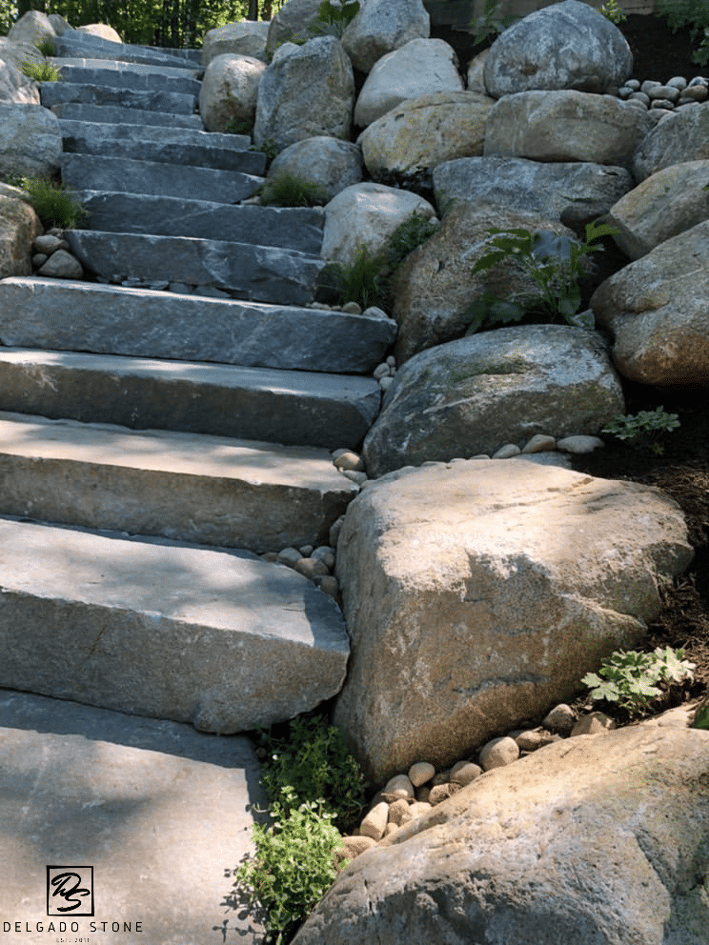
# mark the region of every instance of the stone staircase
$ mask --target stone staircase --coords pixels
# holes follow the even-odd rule
[[[199,67],[189,55],[117,44],[69,30],[60,40],[61,82],[43,85],[42,102],[59,116],[64,140],[63,180],[81,193],[90,215],[85,229],[69,231],[66,239],[93,282],[14,277],[0,282],[0,605],[0,686],[155,718],[192,723],[204,732],[232,733],[293,716],[334,695],[343,681],[349,648],[344,622],[336,602],[294,571],[263,561],[256,553],[326,543],[330,526],[355,495],[358,487],[335,471],[329,452],[338,447],[357,448],[380,408],[380,388],[370,374],[394,340],[394,322],[310,307],[319,273],[323,211],[242,205],[264,179],[264,158],[244,136],[205,133],[197,114]]]

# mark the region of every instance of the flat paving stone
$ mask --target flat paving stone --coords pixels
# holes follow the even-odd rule
[[[59,118],[79,121],[117,123],[127,125],[131,124],[175,128],[186,128],[204,131],[204,126],[201,117],[196,114],[174,114],[167,112],[154,111],[105,105],[94,105],[66,102],[54,104],[51,109]]]
[[[371,377],[228,366],[212,364],[11,348],[0,348],[0,410],[85,422],[111,423],[135,429],[158,429],[205,433],[290,445],[321,447],[330,450],[340,447],[357,448],[376,417],[382,399],[378,383]]]
[[[208,548],[157,538],[102,532],[2,518],[0,522],[0,609],[0,686],[147,717],[192,723],[198,730],[223,735],[247,731],[290,719],[333,697],[343,684],[350,647],[341,611],[335,601],[291,568],[267,563],[248,551]]]
[[[140,74],[158,75],[181,78],[190,77],[197,78],[201,71],[198,63],[194,64],[191,71],[187,71],[182,64],[178,66],[173,65],[165,66],[128,62],[120,60],[97,59],[82,57],[64,57],[56,58],[50,57],[49,62],[59,67],[73,67],[87,69],[91,68]]]
[[[65,102],[105,106],[115,106],[180,114],[191,114],[195,112],[197,101],[195,95],[184,93],[175,93],[158,90],[153,91],[126,89],[65,82],[52,82],[40,84],[40,96],[42,105],[48,109]]]
[[[0,857],[5,865],[0,902],[4,942],[34,945],[68,941],[138,945],[223,945],[226,920],[230,938],[251,945],[263,941],[259,923],[221,904],[231,891],[231,880],[223,875],[252,850],[251,833],[255,807],[266,803],[259,784],[259,766],[251,743],[241,735],[223,738],[202,734],[185,724],[142,718],[31,694],[0,690]],[[47,869],[49,865],[93,867],[94,915],[47,915]],[[68,934],[58,932],[63,921]]]
[[[205,131],[134,125],[94,123],[59,119],[64,152],[107,158],[125,158],[137,161],[156,162],[241,172],[247,174],[261,176],[265,174],[266,156],[262,152],[248,150],[251,140],[246,136],[211,134]]]
[[[349,374],[369,374],[383,361],[397,331],[393,320],[326,310],[211,298],[177,293],[35,277],[14,277],[0,281],[0,342],[6,346],[27,347],[156,358],[234,364],[243,366]]]
[[[336,471],[328,452],[306,447],[282,447],[271,444],[197,434],[161,431],[137,432],[124,427],[51,420],[20,414],[0,413],[0,514],[100,529],[124,530],[132,534],[155,535],[201,544],[249,549],[258,553],[292,547],[328,544],[329,528],[359,491],[356,485]]]

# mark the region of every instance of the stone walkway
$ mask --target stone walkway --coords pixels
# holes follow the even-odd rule
[[[80,941],[183,945],[224,941],[222,902],[231,885],[223,870],[235,867],[248,844],[251,806],[258,798],[258,764],[245,738],[217,738],[302,713],[340,690],[350,648],[337,604],[298,573],[262,561],[257,553],[325,540],[357,488],[334,469],[329,450],[357,447],[380,409],[380,387],[370,375],[393,340],[393,322],[310,308],[319,271],[323,211],[240,205],[262,182],[266,162],[245,137],[205,133],[196,112],[200,70],[190,56],[112,43],[69,30],[59,41],[62,81],[42,86],[42,102],[60,117],[64,141],[63,180],[81,193],[90,214],[88,228],[67,233],[71,249],[95,282],[13,277],[0,283],[0,573],[0,642],[0,795],[3,807],[0,851],[12,877],[0,887],[0,914],[17,942],[47,942],[46,867],[59,866],[94,870],[94,915],[86,914],[83,903],[53,921],[77,921]],[[231,912],[228,925],[247,943],[254,940],[249,919]]]

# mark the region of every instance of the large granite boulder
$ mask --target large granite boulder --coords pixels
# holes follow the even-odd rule
[[[644,724],[600,735],[581,736],[549,746],[512,765],[491,770],[426,815],[397,830],[387,847],[378,846],[360,856],[345,870],[295,938],[294,945],[368,945],[372,942],[458,945],[543,943],[547,945],[706,945],[709,909],[705,878],[709,869],[709,782],[706,765],[709,737],[706,732]]]
[[[107,24],[103,23],[94,23],[82,25],[77,27],[77,31],[84,33],[90,36],[96,37],[100,39],[115,43],[122,43],[123,41],[119,33],[114,28]]]
[[[37,84],[24,75],[11,59],[0,59],[0,102],[5,103],[35,105],[40,105],[39,89]],[[2,50],[0,50],[0,58],[2,55]]]
[[[308,41],[303,45],[285,43],[276,50],[271,63],[262,75],[259,87],[253,138],[257,146],[272,138],[280,150],[301,139],[322,135],[345,139],[349,139],[354,99],[354,78],[351,64],[339,41],[331,36],[323,36]]]
[[[527,325],[492,330],[454,340],[419,353],[399,368],[394,382],[385,395],[382,411],[364,440],[363,454],[370,477],[377,477],[405,466],[492,453],[507,442],[525,442],[536,433],[561,437],[580,433],[597,434],[608,421],[624,411],[623,395],[602,337],[595,332],[559,325]]]
[[[226,132],[233,121],[252,121],[255,115],[259,83],[266,67],[265,63],[258,59],[247,55],[223,54],[217,56],[210,61],[205,71],[199,95],[199,108],[201,117],[206,130],[212,132]]]
[[[627,167],[631,165],[639,140],[653,127],[653,120],[647,110],[638,108],[611,96],[591,95],[580,91],[566,90],[548,92],[532,91],[506,96],[499,100],[488,116],[484,155],[514,156],[541,161],[580,161]]]
[[[270,22],[267,38],[267,51],[273,54],[280,45],[293,39],[303,41],[312,37],[311,25],[317,20],[322,0],[288,0],[275,15]]]
[[[386,249],[390,238],[396,228],[416,212],[428,220],[436,214],[433,205],[415,193],[370,182],[349,186],[336,195],[325,207],[326,216],[321,253],[322,258],[348,265],[354,261],[360,249],[364,246],[373,257]]]
[[[266,45],[270,25],[270,21],[251,21],[247,20],[228,24],[208,31],[204,38],[201,60],[203,66],[207,66],[216,57],[226,54],[246,56],[265,61],[266,57]]]
[[[388,0],[366,0],[360,7],[359,12],[347,27],[342,38],[343,46],[350,57],[354,67],[360,72],[367,73],[381,57],[415,39],[420,38],[428,39],[430,35],[430,17],[421,0],[397,0],[396,4]]]
[[[593,294],[590,303],[598,321],[613,334],[612,356],[618,371],[629,379],[645,384],[664,385],[709,385],[709,234],[709,219],[666,241],[604,281]]]
[[[20,190],[3,185],[0,194],[0,279],[12,276],[26,276],[32,274],[33,240],[44,231],[35,212],[20,196]]]
[[[632,170],[637,181],[641,181],[660,170],[674,164],[709,159],[709,102],[690,107],[685,107],[669,114],[647,132],[638,144],[633,160]]]
[[[633,57],[627,42],[618,28],[591,6],[578,0],[566,0],[537,11],[518,21],[501,33],[492,45],[484,66],[484,80],[488,93],[496,98],[520,91],[574,89],[586,92],[604,93],[609,87],[620,86],[632,75]]]
[[[358,139],[368,171],[375,178],[383,173],[411,174],[423,169],[435,168],[443,162],[474,155],[482,155],[485,136],[486,118],[495,101],[488,97],[470,92],[440,92],[405,101],[382,116],[367,127]]]
[[[456,53],[450,45],[439,39],[414,39],[378,60],[371,70],[361,90],[355,106],[354,121],[357,126],[365,127],[405,100],[439,92],[459,92],[464,90],[463,82],[458,71]]]
[[[617,648],[636,645],[661,607],[657,583],[682,572],[693,558],[681,509],[659,490],[635,483],[599,479],[524,459],[470,460],[399,472],[368,485],[349,506],[338,543],[337,566],[352,651],[347,678],[333,715],[374,783],[381,784],[416,761],[427,760],[439,769],[471,754],[475,747],[573,697],[582,676]]]
[[[22,16],[10,29],[7,35],[7,39],[16,43],[25,43],[38,48],[43,41],[56,39],[56,33],[46,14],[38,10],[31,9]]]
[[[363,176],[362,151],[357,144],[327,136],[316,136],[296,142],[278,154],[271,164],[268,173],[269,179],[285,172],[317,185],[327,195],[328,201],[346,188],[361,183]]]
[[[400,365],[418,352],[460,337],[467,330],[469,319],[465,313],[472,301],[487,290],[505,298],[533,293],[536,285],[510,259],[471,278],[471,268],[488,250],[488,232],[491,227],[509,228],[523,227],[531,231],[545,230],[572,238],[574,233],[561,224],[538,214],[531,214],[484,202],[471,203],[460,201],[445,215],[438,231],[424,244],[412,252],[404,261],[395,274],[392,294],[394,299],[393,315],[399,326],[395,355]]]
[[[481,202],[494,203],[521,213],[535,213],[550,220],[559,219],[568,225],[582,225],[606,214],[615,203],[633,187],[633,178],[625,168],[585,162],[544,162],[512,157],[471,157],[453,160],[440,164],[433,170],[433,184],[437,206],[444,206],[451,201]]]
[[[0,173],[16,174],[30,176],[50,176],[59,168],[62,151],[62,141],[59,118],[50,111],[38,105],[26,104],[2,103],[0,107],[0,125],[2,132],[0,139]]]
[[[617,201],[607,214],[606,221],[618,229],[619,233],[614,238],[621,250],[631,259],[637,259],[646,254],[663,242],[709,218],[709,159],[670,165],[647,178]]]

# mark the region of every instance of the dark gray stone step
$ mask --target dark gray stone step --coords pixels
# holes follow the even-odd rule
[[[344,679],[349,648],[343,617],[335,601],[291,569],[266,563],[252,553],[192,546],[163,539],[128,538],[119,534],[98,534],[78,529],[0,519],[0,649],[0,685],[143,716],[193,723],[201,731],[230,734],[292,717],[337,694]]]
[[[322,245],[324,214],[321,208],[282,208],[253,205],[234,205],[178,198],[129,194],[81,191],[82,201],[90,216],[86,227],[107,232],[131,233],[191,237],[210,240],[217,233],[221,240],[292,249],[318,256]]]
[[[65,352],[42,351],[14,348],[0,348],[0,410],[84,422],[117,424],[135,429],[177,430],[300,446],[357,449],[380,409],[380,385],[367,377],[267,369]]]
[[[163,537],[207,545],[246,549],[259,553],[306,545],[328,544],[329,529],[358,492],[358,487],[335,469],[329,452],[309,447],[286,446],[200,434],[162,431],[134,431],[125,427],[54,420],[15,413],[0,413],[0,514],[57,523]]]
[[[54,58],[50,57],[49,61],[59,68],[68,67],[91,68],[148,75],[159,75],[187,79],[198,79],[202,70],[199,65],[194,65],[192,70],[185,69],[183,65],[160,65],[160,66],[106,59],[97,59],[82,57],[74,58],[68,57]]]
[[[248,151],[251,141],[246,135],[232,135],[135,125],[108,124],[60,119],[64,152],[164,163],[237,171],[248,174],[264,176],[267,157],[261,151]]]
[[[67,937],[46,932],[50,922],[72,929],[69,916],[48,918],[45,865],[56,863],[60,834],[62,863],[93,866],[96,917],[76,917],[73,938],[133,945],[221,944],[223,938],[211,930],[228,919],[229,938],[242,945],[261,945],[265,935],[251,911],[220,907],[231,882],[224,874],[225,864],[235,865],[254,849],[250,829],[267,803],[259,784],[260,772],[254,749],[247,737],[215,738],[183,723],[145,718],[41,696],[4,690],[0,692],[0,796],[3,800],[0,845],[6,856],[31,844],[31,855],[15,855],[0,889],[0,913],[17,932],[3,937],[14,945],[41,945]],[[119,921],[120,934],[111,932],[113,920]]]
[[[317,279],[325,263],[318,257],[286,249],[233,242],[204,240],[181,237],[113,233],[85,230],[71,230],[64,233],[71,251],[87,270],[111,282],[120,284],[131,278],[144,282],[177,282],[197,286],[212,286],[230,293],[234,298],[278,304],[307,305],[313,300]]]
[[[16,277],[0,281],[0,343],[8,346],[234,364],[244,366],[345,374],[370,373],[384,359],[397,331],[395,321],[354,315],[335,311],[260,304],[64,280]]]
[[[182,69],[184,75],[179,77],[154,70],[137,71],[129,66],[124,69],[66,65],[59,65],[63,83],[103,86],[128,90],[157,91],[186,94],[199,97],[201,83]],[[56,61],[62,64],[62,59]]]
[[[116,88],[58,81],[41,84],[40,89],[41,104],[50,109],[62,103],[71,103],[130,108],[179,114],[193,114],[196,110],[197,98],[191,94],[160,91],[146,91]]]
[[[230,204],[252,196],[263,182],[261,177],[236,171],[190,165],[166,163],[73,153],[64,153],[61,158],[61,172],[63,183],[68,187],[77,191],[85,190],[119,192],[160,196],[171,196]]]
[[[194,62],[183,56],[151,47],[117,43],[74,30],[66,30],[56,41],[57,53],[58,57],[107,59],[161,66],[169,66],[194,70]]]
[[[114,106],[89,105],[67,102],[54,105],[51,110],[61,119],[90,122],[154,127],[183,128],[204,131],[204,126],[201,117],[196,114],[185,115]]]

